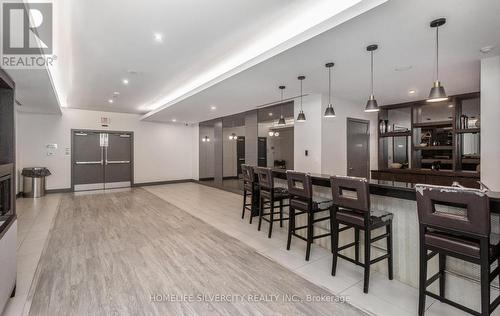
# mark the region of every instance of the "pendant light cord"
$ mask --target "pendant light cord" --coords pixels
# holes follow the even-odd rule
[[[439,32],[439,27],[436,27],[436,81],[440,80],[439,79],[439,35],[438,30]]]
[[[300,100],[301,112],[303,111],[302,106],[302,99],[303,91],[302,93],[303,89],[302,90],[303,85],[302,84],[303,80],[300,80]]]
[[[374,60],[373,51],[371,51],[371,94],[374,95],[374,65],[373,67]]]
[[[282,109],[283,105],[283,96],[284,92],[283,90],[285,89],[281,89],[281,97],[280,112],[280,117],[283,117],[283,113]]]
[[[329,69],[329,103],[331,106],[332,101],[331,103],[331,66]]]

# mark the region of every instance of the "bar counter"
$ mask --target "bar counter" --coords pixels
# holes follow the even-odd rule
[[[416,296],[418,285],[419,267],[419,229],[416,200],[415,183],[400,182],[381,180],[369,180],[372,208],[394,213],[393,225],[394,279],[414,287]],[[479,280],[479,266],[458,260],[450,257],[447,261],[446,274],[447,296],[473,308],[478,308],[479,288],[477,281]],[[321,199],[331,199],[330,175],[311,174],[313,185],[314,196]],[[494,238],[500,235],[500,225],[499,221],[500,207],[500,192],[486,192],[490,199],[492,215],[491,220],[491,231]],[[286,171],[282,169],[273,169],[276,185],[286,187]],[[354,241],[354,234],[351,229],[340,233],[340,246]],[[385,241],[374,243],[372,250],[372,259],[385,253]],[[383,277],[387,277],[387,265],[384,260],[371,266],[375,270],[381,272]],[[433,275],[438,269],[437,258],[429,260],[428,276]],[[330,238],[315,239],[315,244],[331,250]],[[318,234],[329,231],[328,222],[321,226],[315,226],[315,230],[319,230]],[[355,251],[351,248],[344,251],[346,255],[353,257]],[[305,218],[297,218],[297,226],[305,225]],[[303,241],[295,239],[292,243],[292,248],[298,243]],[[429,289],[436,292],[437,281]],[[384,232],[375,230],[372,234],[375,236]],[[492,286],[498,288],[498,281],[494,280]],[[360,251],[360,260],[364,260]]]
[[[370,193],[376,195],[396,198],[415,201],[416,199],[415,183],[384,180],[369,179]],[[321,187],[330,187],[330,175],[310,173],[312,179],[313,185]],[[490,197],[491,212],[500,213],[500,192],[489,191],[485,193]],[[276,178],[282,179],[286,179],[286,170],[282,169],[273,169],[273,172]]]

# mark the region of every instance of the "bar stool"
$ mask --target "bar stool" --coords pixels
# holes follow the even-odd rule
[[[393,280],[392,224],[393,214],[382,211],[371,210],[370,201],[369,185],[367,179],[363,178],[336,176],[330,178],[333,201],[333,213],[332,218],[334,235],[332,246],[333,254],[332,275],[335,276],[338,257],[342,258],[364,268],[364,293],[368,293],[369,286],[370,270],[371,265],[385,259],[388,259],[388,279]],[[387,253],[371,260],[371,246],[373,242],[383,239],[386,238],[387,246]],[[352,228],[354,229],[355,241],[346,245],[339,247],[339,233]],[[359,259],[360,241],[360,230],[364,230],[364,261],[362,264]],[[338,252],[349,248],[355,246],[355,260]],[[372,238],[371,235],[372,231],[381,227],[386,227],[386,233]],[[340,224],[345,225],[340,229]]]
[[[255,175],[253,167],[249,165],[243,164],[241,165],[243,177],[243,196],[242,219],[244,219],[245,213],[246,210],[250,211],[250,217],[249,222],[251,225],[253,216],[252,215],[253,196],[254,196],[256,190],[258,190],[256,181],[255,180]],[[250,196],[250,203],[247,203],[247,197]]]
[[[319,238],[330,237],[332,236],[332,227],[330,222],[330,232],[318,235],[314,235],[314,224],[322,221],[329,220],[332,214],[331,205],[331,201],[314,201],[313,198],[312,182],[309,174],[299,172],[287,171],[288,190],[290,195],[290,204],[289,225],[287,245],[287,250],[290,249],[292,235],[307,242],[305,261],[308,261],[310,256],[311,246],[314,240]],[[307,214],[307,224],[303,226],[295,227],[295,217],[302,214]],[[315,218],[315,214],[326,211],[330,212],[329,216],[317,218]],[[296,232],[303,229],[307,229],[306,238],[297,234]]]
[[[500,295],[490,305],[490,283],[499,275],[500,269],[499,265],[491,272],[491,264],[497,260],[500,265],[500,243],[490,244],[490,237],[491,223],[489,197],[482,190],[453,187],[446,187],[416,184],[419,225],[420,256],[419,297],[418,315],[424,315],[425,309],[425,300],[427,295],[474,315],[490,315],[500,303]],[[450,300],[445,297],[445,273],[447,256],[453,257],[480,265],[481,313]],[[427,261],[436,255],[439,255],[439,271],[427,280]],[[439,295],[427,291],[427,287],[439,278]]]
[[[283,227],[283,221],[289,219],[283,217],[283,208],[290,205],[284,204],[284,200],[289,199],[288,191],[284,188],[274,187],[274,177],[271,169],[267,168],[257,167],[255,170],[258,176],[258,184],[260,189],[259,218],[258,229],[260,232],[262,220],[269,222],[269,227],[268,238],[271,238],[273,225],[273,222],[278,221],[280,222],[280,227]],[[275,218],[275,202],[279,202],[279,218]],[[268,213],[264,212],[269,209]],[[268,218],[264,216],[270,216]]]

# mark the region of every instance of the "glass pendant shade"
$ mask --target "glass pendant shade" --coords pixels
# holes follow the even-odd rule
[[[379,110],[378,104],[373,94],[372,94],[367,102],[365,109],[365,112],[378,112]]]
[[[336,115],[332,104],[330,102],[327,107],[324,114],[324,117],[329,118],[337,117],[336,116]]]
[[[302,122],[306,121],[306,118],[304,112],[301,110],[296,120],[298,122]]]

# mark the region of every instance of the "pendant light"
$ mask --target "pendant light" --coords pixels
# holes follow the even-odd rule
[[[374,61],[373,63],[374,58],[373,57],[374,51],[378,49],[378,45],[374,44],[370,45],[365,49],[370,52],[371,56],[371,94],[365,108],[365,112],[378,112],[379,110],[377,102],[374,96],[374,65],[373,67]]]
[[[279,88],[281,92],[281,96],[280,113],[280,118],[278,122],[278,125],[286,125],[286,122],[283,115],[283,108],[282,110],[283,104],[283,97],[285,86],[279,86]]]
[[[336,116],[333,105],[332,106],[331,93],[331,71],[334,65],[334,63],[328,63],[324,66],[327,68],[328,68],[329,78],[329,102],[324,114],[324,117],[327,118],[332,118],[336,117]]]
[[[430,91],[429,98],[428,96],[427,102],[437,102],[444,101],[448,99],[444,88],[441,84],[439,80],[439,27],[446,23],[446,18],[440,18],[435,20],[430,23],[430,27],[436,29],[436,55],[435,76],[435,80],[433,86]]]
[[[305,122],[306,120],[306,118],[302,108],[303,98],[303,81],[305,78],[305,76],[299,76],[298,79],[300,82],[300,111],[296,120],[298,122]]]

